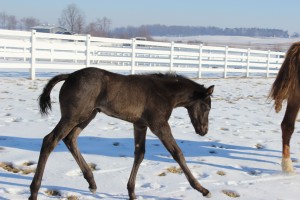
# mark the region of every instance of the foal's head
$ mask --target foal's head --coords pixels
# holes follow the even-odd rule
[[[208,118],[211,107],[211,96],[213,92],[214,88],[214,86],[210,86],[210,87],[199,93],[197,92],[196,91],[190,104],[186,107],[188,111],[191,121],[194,127],[196,133],[202,136],[206,135],[208,131]]]

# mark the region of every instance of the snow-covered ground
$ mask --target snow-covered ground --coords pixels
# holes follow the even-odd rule
[[[235,198],[246,200],[294,200],[299,199],[300,171],[299,155],[300,129],[296,126],[296,130],[291,143],[292,156],[296,173],[292,175],[285,175],[281,173],[281,137],[280,124],[284,111],[276,115],[271,104],[267,100],[268,92],[274,79],[257,78],[253,79],[235,78],[233,79],[203,79],[197,81],[208,86],[214,84],[215,88],[210,116],[210,128],[207,136],[201,137],[195,134],[186,110],[182,108],[175,109],[169,121],[175,138],[182,149],[188,164],[192,172],[202,185],[211,191],[213,200],[223,200]],[[87,162],[96,165],[94,174],[98,189],[97,194],[90,194],[88,186],[72,156],[62,142],[59,144],[48,160],[38,199],[128,199],[126,186],[133,161],[133,129],[131,124],[107,116],[103,114],[99,114],[78,138],[79,146]],[[61,84],[56,85],[52,92],[53,110],[48,117],[41,117],[38,110],[37,98],[46,82],[46,78],[31,81],[22,77],[0,78],[0,163],[9,164],[21,172],[13,173],[0,167],[0,199],[27,199],[29,195],[29,188],[33,175],[30,170],[35,169],[43,137],[53,129],[59,119],[58,93]],[[149,130],[147,138],[146,156],[141,166],[137,177],[136,192],[138,199],[193,200],[202,199],[202,195],[190,187],[184,175],[171,169],[178,166],[156,137]],[[49,190],[57,191],[61,196],[57,197],[46,195]],[[232,197],[227,196],[228,191]]]

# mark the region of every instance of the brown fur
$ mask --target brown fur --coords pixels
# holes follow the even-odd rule
[[[54,130],[44,137],[35,175],[30,186],[31,193],[30,200],[37,200],[38,191],[41,185],[42,178],[48,157],[61,139],[70,151],[81,169],[83,176],[88,181],[90,192],[96,192],[97,187],[93,175],[91,168],[81,154],[77,144],[77,139],[82,130],[92,121],[98,112],[133,123],[135,149],[134,156],[134,162],[130,176],[127,185],[129,199],[136,199],[135,190],[135,181],[138,169],[144,157],[146,133],[148,128],[156,135],[178,163],[193,188],[202,193],[203,196],[210,196],[209,191],[200,184],[190,171],[180,148],[176,143],[171,131],[168,121],[174,108],[179,107],[185,107],[187,110],[196,133],[203,136],[208,133],[208,117],[211,106],[211,96],[213,92],[214,86],[207,88],[201,85],[181,76],[175,75],[152,74],[148,75],[130,75],[126,76],[109,72],[96,68],[85,68],[70,74],[56,76],[49,81],[39,99],[39,105],[41,113],[46,115],[51,108],[51,104],[50,93],[55,84],[61,81],[65,81],[60,90],[59,99],[61,111],[61,118]]]
[[[286,57],[280,69],[276,79],[274,83],[273,84],[269,97],[275,100],[275,107],[276,113],[280,111],[282,107],[282,102],[290,98],[292,94],[294,94],[295,90],[298,86],[299,85],[300,65],[300,42],[297,42],[293,44],[292,45],[286,54]]]
[[[286,99],[287,103],[285,114],[281,124],[282,136],[282,170],[288,173],[293,172],[293,168],[292,163],[290,156],[290,140],[295,128],[295,123],[300,106],[300,89],[299,85],[300,69],[300,42],[296,42],[291,46],[286,55],[284,62],[272,87],[269,97],[275,100],[275,108],[276,112],[280,111],[282,107],[282,102]]]

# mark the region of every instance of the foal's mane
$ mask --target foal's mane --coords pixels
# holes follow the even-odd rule
[[[164,73],[166,74],[160,73],[155,73],[151,74],[145,74],[143,75],[148,76],[154,78],[162,79],[167,81],[176,82],[180,82],[185,83],[185,84],[190,86],[191,87],[197,88],[199,90],[205,89],[204,85],[200,84],[197,83],[193,81],[185,76],[176,74],[177,73]]]
[[[299,84],[300,72],[300,42],[297,42],[292,44],[288,51],[287,51],[285,59],[272,86],[271,91],[268,98],[272,98],[275,102],[275,109],[277,113],[281,110],[283,101],[288,99],[294,94],[295,90]]]

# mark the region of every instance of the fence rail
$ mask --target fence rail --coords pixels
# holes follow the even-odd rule
[[[231,48],[227,46],[221,47],[175,43],[144,41],[133,39],[119,39],[92,37],[89,35],[64,35],[34,32],[0,30],[0,68],[5,69],[28,69],[32,80],[36,75],[36,70],[49,69],[69,69],[73,70],[88,67],[96,67],[112,71],[119,71],[131,73],[156,71],[164,72],[190,73],[192,76],[200,78],[208,75],[225,77],[236,76],[264,76],[268,77],[276,74],[282,63],[285,54],[282,52],[266,51],[247,49]]]

